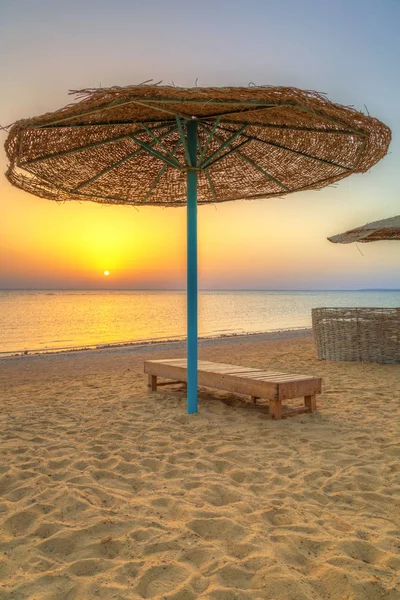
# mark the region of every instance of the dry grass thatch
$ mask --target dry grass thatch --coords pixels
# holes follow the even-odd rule
[[[342,361],[375,362],[382,363],[400,363],[400,308],[314,308],[312,312],[313,331],[318,359]]]
[[[400,215],[393,217],[377,221],[365,225],[328,238],[328,240],[334,243],[343,243],[362,242],[364,243],[376,241],[393,240],[400,240]]]
[[[391,137],[390,129],[378,120],[353,109],[334,104],[321,94],[284,87],[212,88],[182,88],[153,85],[141,85],[122,88],[92,89],[75,92],[80,101],[55,112],[17,122],[11,128],[5,146],[10,163],[6,176],[13,185],[39,196],[59,201],[72,200],[89,200],[108,204],[157,205],[183,205],[186,201],[186,181],[187,161],[176,118],[185,126],[185,120],[196,117],[198,124],[199,159],[204,163],[199,167],[198,202],[203,203],[281,196],[295,191],[321,188],[354,173],[364,172],[386,155]],[[143,150],[140,142],[149,144],[164,157],[175,156],[180,168],[165,163],[163,159]],[[245,125],[245,129],[218,153],[218,148]],[[205,165],[213,154],[220,160]],[[218,119],[218,124],[210,141],[210,133]],[[152,131],[162,140],[156,143]]]

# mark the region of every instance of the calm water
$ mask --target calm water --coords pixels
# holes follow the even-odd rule
[[[181,338],[185,336],[186,322],[186,292],[138,291],[0,291],[0,352],[41,351],[93,346],[116,343]],[[307,327],[311,327],[311,308],[326,306],[400,307],[400,292],[245,292],[201,292],[199,296],[199,336],[216,336]]]

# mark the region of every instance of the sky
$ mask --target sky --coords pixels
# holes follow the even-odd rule
[[[68,90],[92,87],[136,84],[148,79],[181,86],[211,86],[284,85],[325,92],[331,100],[367,112],[385,122],[394,132],[389,154],[366,174],[354,175],[325,190],[300,192],[277,199],[230,202],[198,208],[199,286],[203,289],[337,289],[400,288],[400,244],[393,242],[341,245],[328,243],[326,237],[371,221],[400,214],[399,172],[400,84],[398,61],[400,54],[400,2],[396,0],[207,0],[115,0],[108,2],[101,0],[12,0],[0,0],[0,124],[4,126],[17,120],[57,109],[71,102]],[[8,163],[1,147],[0,168],[0,289],[181,289],[185,287],[186,259],[186,208],[102,206],[91,202],[58,204],[13,188],[2,175]],[[7,134],[0,131],[2,146]]]

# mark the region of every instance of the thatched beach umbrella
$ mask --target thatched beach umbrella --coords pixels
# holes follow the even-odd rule
[[[197,205],[241,199],[255,199],[280,196],[302,190],[318,189],[355,173],[365,172],[386,154],[391,138],[390,130],[380,121],[349,108],[334,104],[318,93],[283,87],[213,88],[181,88],[152,85],[141,85],[122,88],[90,89],[79,92],[80,101],[55,112],[17,122],[12,126],[5,146],[10,163],[6,176],[12,184],[35,195],[57,201],[73,200],[142,206],[187,206],[188,380],[188,413],[197,412]]]
[[[400,240],[400,215],[369,223],[343,233],[327,238],[330,242],[345,244],[355,242],[360,242],[364,243],[377,241],[392,240]]]

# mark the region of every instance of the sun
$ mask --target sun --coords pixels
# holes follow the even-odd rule
[[[104,270],[104,275],[106,276],[110,276],[108,275],[110,274],[108,270],[106,270],[105,272]]]

